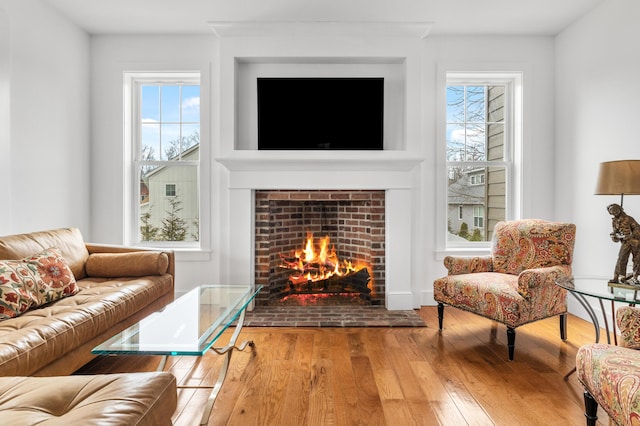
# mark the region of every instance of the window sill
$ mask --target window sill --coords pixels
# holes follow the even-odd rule
[[[183,248],[179,249],[173,249],[175,256],[176,262],[196,262],[211,261],[211,251],[203,249],[188,249]]]
[[[491,247],[479,247],[477,248],[450,248],[443,250],[435,250],[435,260],[441,261],[447,256],[461,256],[465,257],[484,256],[489,256],[491,253]]]

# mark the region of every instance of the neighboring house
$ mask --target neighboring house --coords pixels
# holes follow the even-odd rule
[[[486,197],[485,168],[478,168],[467,172],[463,172],[458,179],[449,183],[448,194],[448,206],[449,228],[449,232],[457,235],[460,231],[462,223],[467,223],[469,234],[472,234],[477,227],[485,237],[485,213]]]
[[[193,166],[177,166],[160,166],[142,176],[140,184],[142,189],[146,190],[147,196],[141,189],[140,217],[150,211],[151,216],[149,224],[160,229],[163,227],[163,219],[167,219],[173,208],[171,201],[179,201],[180,211],[176,214],[185,221],[186,231],[186,241],[196,241],[199,233],[198,177],[198,168]],[[186,160],[199,158],[199,143],[182,152],[181,158]]]

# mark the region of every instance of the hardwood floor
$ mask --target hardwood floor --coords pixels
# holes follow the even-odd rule
[[[574,374],[565,382],[562,377],[575,365],[576,350],[582,345],[594,341],[594,331],[591,323],[569,315],[567,342],[560,341],[557,317],[517,328],[515,361],[507,361],[506,328],[484,318],[452,308],[445,308],[445,331],[438,333],[436,307],[423,307],[419,312],[429,326],[420,328],[244,328],[238,340],[253,339],[257,347],[233,354],[228,374],[210,417],[209,425],[535,425],[584,425],[582,388]],[[210,353],[203,357],[176,357],[169,360],[165,368],[176,376],[181,386],[214,385],[223,357]],[[97,358],[79,372],[89,374],[156,370],[160,357],[122,356]],[[173,418],[175,425],[197,426],[209,393],[208,389],[180,389],[177,409]],[[609,423],[606,413],[600,407],[598,424],[605,425]]]

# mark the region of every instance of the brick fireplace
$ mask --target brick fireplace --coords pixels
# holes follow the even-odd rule
[[[385,190],[255,190],[255,282],[265,287],[256,300],[257,306],[266,305],[291,304],[299,305],[336,304],[385,305]],[[317,241],[326,238],[330,239],[331,245],[340,260],[353,263],[360,271],[344,277],[332,277],[329,281],[323,280],[298,286],[289,281],[292,271],[282,267],[283,257],[290,256],[304,245],[310,234]],[[363,276],[367,276],[368,284],[367,292],[358,291],[358,286],[348,284]]]

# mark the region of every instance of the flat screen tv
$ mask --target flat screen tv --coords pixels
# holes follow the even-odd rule
[[[257,78],[258,150],[383,150],[384,78]]]

